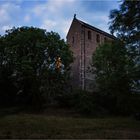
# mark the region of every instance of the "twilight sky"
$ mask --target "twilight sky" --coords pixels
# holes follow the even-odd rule
[[[4,34],[6,29],[12,28],[13,26],[17,27],[24,26],[32,26],[42,28],[48,30],[46,31],[51,31],[51,30],[59,33],[61,37],[65,39],[67,33],[73,18],[73,16],[76,12],[77,18],[90,24],[105,31],[109,32],[108,27],[109,18],[108,18],[110,10],[115,9],[119,7],[119,2],[116,0],[0,0],[0,35]]]

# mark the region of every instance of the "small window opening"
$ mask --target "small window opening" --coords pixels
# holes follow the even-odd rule
[[[96,42],[99,43],[100,43],[100,35],[98,33],[96,36]]]
[[[74,43],[74,35],[72,38],[72,43]]]
[[[88,31],[88,39],[91,40],[91,31]]]
[[[105,36],[104,38],[104,42],[107,42],[107,38]]]

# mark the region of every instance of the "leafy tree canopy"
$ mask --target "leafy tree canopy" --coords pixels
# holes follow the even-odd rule
[[[103,44],[98,47],[97,48],[93,55],[92,62],[92,71],[95,76],[98,92],[99,90],[100,100],[101,104],[110,111],[116,113],[118,112],[123,113],[128,113],[129,99],[133,83],[132,75],[132,71],[134,66],[133,60],[128,57],[127,52],[125,45],[121,42],[109,42],[104,44]]]
[[[134,61],[135,65],[133,68],[133,72],[132,72],[134,83],[134,87],[140,90],[140,53],[140,2],[139,0],[133,1],[135,0],[130,1],[126,0],[123,0],[121,4],[119,9],[112,10],[110,14],[110,21],[111,19],[110,25],[110,29],[112,33],[116,33],[118,38],[122,40],[124,42],[128,52],[128,56]]]
[[[140,1],[130,1],[124,0],[120,6],[120,9],[118,10],[116,9],[111,11],[110,16],[111,21],[110,24],[110,29],[112,33],[116,32],[118,36],[119,37],[128,44],[139,45],[140,45],[140,43],[138,43],[140,40],[139,41],[140,35],[140,7]]]
[[[43,94],[47,95],[56,89],[55,92],[60,90],[59,88],[61,84],[61,89],[65,85],[66,79],[68,76],[68,72],[70,67],[70,63],[73,61],[72,53],[66,43],[60,37],[57,33],[53,32],[47,32],[42,29],[31,27],[21,27],[19,28],[14,28],[7,31],[5,35],[0,37],[0,77],[1,81],[0,83],[4,85],[0,90],[9,95],[12,91],[11,88],[7,89],[9,83],[15,89],[13,92],[15,96],[22,96],[21,100],[22,99],[31,100],[38,100]],[[57,66],[59,58],[59,67]],[[52,88],[46,88],[50,86]],[[56,83],[52,84],[49,83]]]
[[[94,54],[93,53],[92,64],[93,72],[95,73],[96,77],[97,84],[100,91],[106,94],[122,94],[130,92],[129,90],[131,89],[131,75],[130,77],[131,70],[131,66],[133,66],[133,63],[130,58],[126,56],[127,52],[126,49],[123,44],[119,42],[115,42],[111,43],[108,42],[108,43],[103,44],[98,47],[97,48]]]

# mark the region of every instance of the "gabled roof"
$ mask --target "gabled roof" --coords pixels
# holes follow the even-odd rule
[[[74,20],[78,21],[79,23],[85,27],[100,33],[105,35],[106,36],[110,37],[108,38],[116,39],[116,37],[108,33],[97,28],[86,23],[80,20],[75,17],[74,16]]]

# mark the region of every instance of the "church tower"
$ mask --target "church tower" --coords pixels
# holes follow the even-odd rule
[[[94,83],[95,80],[94,75],[89,72],[88,71],[88,66],[89,68],[91,61],[92,63],[92,55],[93,53],[99,45],[100,44],[108,40],[114,40],[115,38],[115,37],[101,30],[82,21],[76,18],[76,14],[75,14],[69,30],[67,34],[67,42],[69,45],[71,50],[72,50],[74,57],[74,61],[72,65],[71,74],[72,80],[72,84],[74,88],[80,88],[84,90],[92,91],[95,90],[96,87]]]

